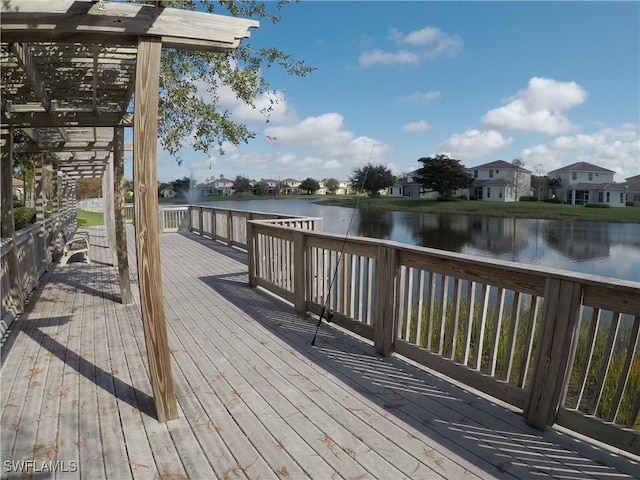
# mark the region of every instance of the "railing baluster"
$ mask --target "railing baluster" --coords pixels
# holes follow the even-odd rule
[[[488,284],[483,284],[480,297],[481,304],[480,305],[480,313],[478,321],[478,326],[476,331],[475,346],[475,357],[474,368],[479,371],[481,371],[484,343],[484,336],[487,317],[489,294],[490,292]]]
[[[608,371],[610,366],[614,348],[619,328],[621,314],[618,312],[614,312],[607,335],[607,342],[604,349],[605,355],[603,359],[594,390],[594,394],[587,408],[587,413],[597,415],[597,410],[600,404]]]
[[[459,314],[461,298],[461,282],[459,278],[455,276],[454,285],[454,295],[452,305],[452,318],[451,327],[450,342],[451,348],[449,356],[450,359],[455,360],[456,354],[456,348],[459,324],[460,318]]]
[[[540,297],[536,296],[532,296],[531,298],[527,329],[525,340],[525,345],[523,357],[521,364],[519,376],[517,384],[521,389],[525,387],[526,378],[529,370],[530,361],[532,356],[537,317],[541,301]]]
[[[615,422],[615,420],[618,415],[622,401],[622,397],[628,382],[638,342],[638,335],[640,328],[640,316],[635,316],[629,337],[629,342],[627,346],[625,362],[620,375],[616,392],[613,398],[611,408],[605,420],[612,422]]]
[[[462,359],[462,364],[467,365],[470,357],[470,349],[473,327],[473,323],[475,311],[475,300],[476,282],[472,281],[468,281],[467,294],[467,303],[466,314],[467,322],[465,328],[465,335]]]
[[[495,376],[497,365],[500,337],[501,330],[504,310],[505,294],[504,288],[499,288],[496,300],[496,307],[494,315],[492,340],[491,349],[491,353],[489,361],[490,368],[488,373],[492,376]]]
[[[520,318],[520,312],[521,296],[520,292],[515,291],[511,309],[511,319],[507,346],[506,361],[506,372],[504,376],[505,380],[510,381],[514,360],[514,356],[516,349]]]

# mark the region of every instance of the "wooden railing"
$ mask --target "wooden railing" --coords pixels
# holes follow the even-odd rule
[[[248,234],[248,220],[272,220],[275,224],[295,228],[317,230],[322,230],[322,218],[302,218],[291,215],[277,214],[202,206],[189,206],[189,231],[235,246],[246,249]]]
[[[252,221],[239,212],[228,215],[248,219],[249,283],[261,286],[294,303],[296,311],[319,313],[328,306],[334,322],[374,342],[377,352],[387,355],[394,351],[521,409],[529,424],[541,428],[556,423],[634,454],[640,454],[640,358],[638,350],[640,323],[640,283],[537,267],[360,237],[345,237],[287,226],[273,221]]]
[[[48,218],[44,222],[31,225],[15,233],[15,242],[18,264],[18,270],[19,286],[23,300],[27,298],[52,261],[56,248],[62,248],[62,236],[67,236],[77,227],[75,209],[69,208]],[[2,271],[2,298],[1,311],[3,327],[2,334],[12,320],[16,313],[10,292],[9,259],[9,250],[14,239],[2,239],[0,250],[0,267]]]

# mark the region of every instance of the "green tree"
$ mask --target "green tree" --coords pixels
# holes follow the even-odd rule
[[[233,190],[237,193],[245,193],[250,191],[251,187],[251,181],[246,177],[239,175],[234,179]]]
[[[526,180],[527,171],[524,167],[524,162],[518,158],[514,158],[511,163],[515,168],[513,174],[514,191],[515,197],[515,202],[514,204],[517,208],[517,204],[521,196],[529,193],[530,188],[530,184]]]
[[[442,154],[438,154],[430,157],[423,157],[418,160],[423,166],[417,170],[417,179],[424,191],[437,191],[442,199],[452,199],[454,191],[471,187],[473,183],[473,177],[466,170],[459,160],[454,159]]]
[[[90,198],[98,198],[102,196],[102,178],[81,178],[76,181],[76,198],[79,200]]]
[[[318,181],[314,179],[309,177],[302,181],[299,187],[302,190],[307,191],[308,194],[312,194],[316,192],[316,191],[320,189],[320,185]]]
[[[212,150],[222,154],[224,141],[236,144],[245,143],[256,135],[246,125],[232,120],[230,111],[220,105],[218,94],[222,86],[229,87],[239,100],[252,107],[256,107],[256,100],[265,95],[269,100],[268,104],[259,111],[267,121],[278,99],[270,89],[269,84],[261,73],[278,64],[289,75],[303,76],[314,70],[301,61],[297,60],[276,47],[264,48],[251,47],[250,39],[243,39],[241,43],[233,52],[225,53],[199,52],[163,48],[160,79],[159,118],[159,137],[163,148],[168,151],[181,163],[180,153],[182,145],[189,144],[194,150],[212,154]],[[167,3],[172,7],[216,13],[277,23],[281,18],[276,14],[289,0],[279,0],[272,4],[255,0],[239,2],[228,0],[174,0]]]
[[[257,193],[261,196],[267,196],[269,191],[269,186],[267,181],[263,179],[258,182],[257,181],[256,187]]]
[[[327,178],[329,179],[324,179],[323,182],[326,188],[330,193],[335,194],[338,189],[340,184],[338,180],[334,178]]]
[[[183,178],[174,180],[171,184],[173,185],[174,189],[178,195],[178,196],[182,197],[186,197],[190,189],[191,185],[191,178],[184,176]]]
[[[353,189],[358,192],[367,192],[369,196],[378,196],[382,190],[394,185],[395,179],[390,169],[382,164],[374,165],[369,163],[363,167],[354,170],[349,180]]]

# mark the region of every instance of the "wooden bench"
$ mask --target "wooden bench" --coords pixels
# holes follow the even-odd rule
[[[89,234],[83,231],[81,232],[76,232],[69,238],[64,240],[64,246],[62,255],[59,261],[59,265],[62,266],[66,265],[72,256],[81,253],[83,254],[85,263],[90,264],[90,243]]]

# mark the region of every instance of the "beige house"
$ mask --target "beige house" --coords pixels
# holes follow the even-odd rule
[[[622,207],[626,206],[627,190],[627,184],[614,182],[614,171],[586,162],[578,162],[553,171],[548,173],[549,179],[558,179],[560,183],[556,188],[560,197],[567,203],[575,205],[585,205],[590,202],[604,203],[614,207]]]
[[[627,201],[633,202],[635,206],[640,206],[640,175],[636,175],[631,177],[626,178],[626,185]]]
[[[522,196],[530,195],[531,185],[531,172],[525,168],[516,166],[509,162],[501,160],[497,160],[492,162],[480,165],[467,170],[473,176],[474,180],[472,189],[469,193],[469,198],[482,201],[505,202],[515,202]]]

